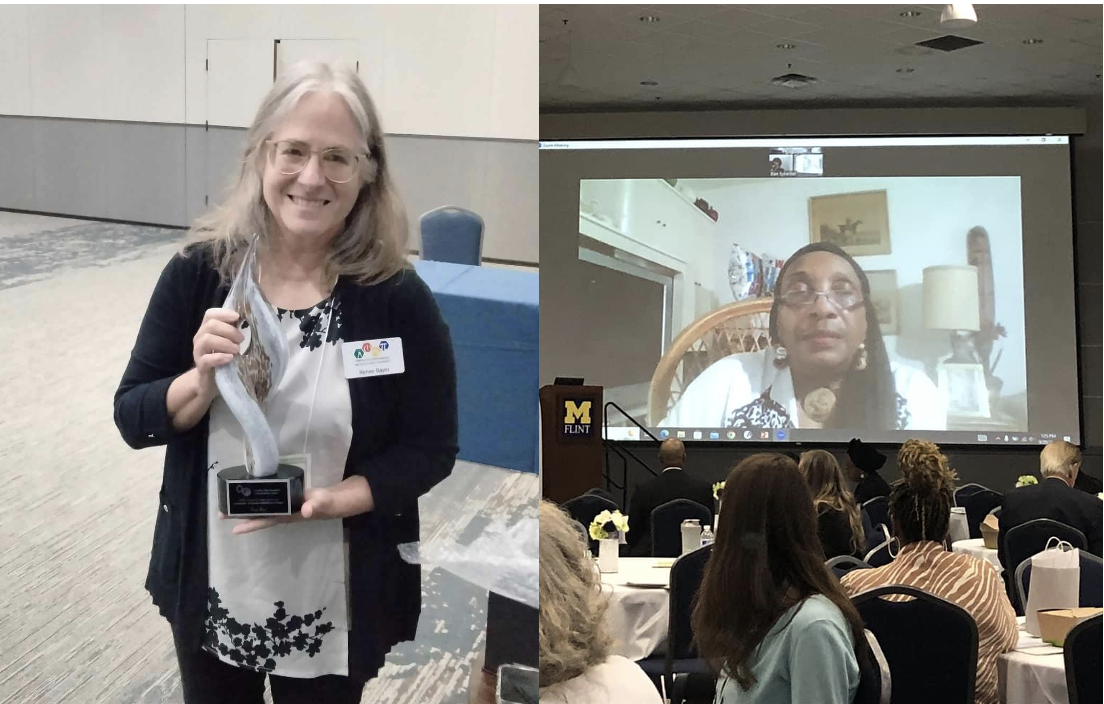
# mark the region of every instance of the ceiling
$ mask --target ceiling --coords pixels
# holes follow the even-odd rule
[[[970,29],[951,30],[940,26],[941,5],[540,5],[540,107],[546,113],[573,111],[708,108],[929,104],[936,105],[1048,105],[1101,100],[1102,4],[1088,5],[975,5],[979,21]],[[947,53],[915,45],[949,33],[985,43]],[[816,83],[795,89],[771,84],[772,77],[793,72],[817,78]]]

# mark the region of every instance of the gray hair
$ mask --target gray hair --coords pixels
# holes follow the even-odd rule
[[[185,249],[197,244],[209,246],[223,281],[231,280],[254,233],[259,234],[263,242],[270,235],[276,224],[263,196],[263,175],[267,150],[264,144],[305,94],[318,91],[331,91],[343,99],[358,124],[360,145],[369,156],[361,159],[360,191],[343,229],[333,240],[326,266],[326,276],[347,275],[364,284],[382,281],[407,267],[408,226],[405,208],[390,178],[379,118],[367,89],[356,73],[347,67],[307,61],[295,64],[275,82],[263,100],[248,132],[238,174],[232,181],[222,205],[197,219],[190,229]]]
[[[1040,472],[1043,477],[1058,477],[1070,481],[1074,480],[1081,463],[1081,453],[1078,447],[1066,441],[1059,440],[1048,443],[1041,452],[1040,459]]]
[[[539,599],[539,683],[542,688],[574,678],[605,661],[609,654],[611,639],[605,628],[604,615],[609,603],[600,591],[600,584],[584,536],[570,524],[573,519],[552,503],[542,500],[539,510]]]

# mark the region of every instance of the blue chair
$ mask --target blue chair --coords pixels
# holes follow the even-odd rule
[[[975,696],[978,638],[977,626],[972,616],[960,607],[925,591],[904,585],[888,585],[858,594],[851,599],[867,628],[874,633],[887,661],[891,675],[893,704],[973,704]],[[883,598],[900,595],[914,597],[906,601],[889,601]]]
[[[712,524],[712,511],[703,505],[688,499],[676,499],[663,504],[652,511],[650,524],[652,553],[653,557],[678,557],[682,554],[681,523],[687,519],[698,519],[703,528]]]
[[[421,243],[421,259],[439,261],[479,266],[481,262],[484,222],[478,214],[455,206],[443,206],[430,211],[422,215],[420,221]]]
[[[1084,550],[1079,551],[1080,578],[1078,607],[1104,607],[1104,560],[1091,554]],[[1031,559],[1025,559],[1017,567],[1015,573],[1015,583],[1018,602],[1021,609],[1026,609],[1027,599],[1029,592],[1031,568]]]
[[[1011,528],[1003,536],[1003,551],[1005,576],[1013,575],[1020,563],[1045,549],[1050,537],[1057,537],[1084,551],[1088,548],[1086,536],[1079,530],[1060,522],[1050,519],[1041,518],[1029,521]]]
[[[868,512],[872,525],[877,526],[880,524],[891,525],[889,514],[889,501],[887,497],[882,496],[870,499],[862,504],[862,508]]]
[[[712,551],[711,543],[675,559],[670,571],[669,614],[666,653],[660,656],[652,656],[636,662],[650,677],[662,679],[664,694],[675,704],[683,701],[684,689],[688,678],[675,679],[678,674],[709,675],[709,670],[705,660],[698,657],[694,644],[691,618],[694,602],[702,581],[704,570]]]
[[[853,699],[853,704],[891,704],[892,684],[892,676],[885,656],[875,635],[869,629],[864,629],[864,634],[868,642],[869,648],[867,657],[859,661],[859,684]]]
[[[899,548],[898,542],[896,538],[890,538],[882,543],[876,548],[867,553],[863,561],[871,567],[877,568],[890,564],[895,557],[895,553]]]
[[[855,569],[869,569],[873,567],[864,561],[849,555],[841,555],[830,559],[825,562],[825,566],[838,578],[842,578],[843,575]]]
[[[598,546],[597,541],[589,540],[589,527],[595,516],[605,510],[616,511],[620,510],[617,504],[610,500],[600,496],[591,494],[585,494],[564,502],[560,507],[574,519],[583,526],[588,538],[588,545],[593,555],[597,554]]]
[[[977,483],[969,483],[955,489],[953,498],[954,498],[954,506],[965,506],[964,502],[967,497],[978,491],[987,490],[987,488]]]
[[[1097,703],[1103,700],[1101,675],[1102,643],[1102,622],[1104,616],[1096,616],[1077,625],[1067,634],[1063,648],[1069,704],[1084,704]]]
[[[1003,495],[988,489],[980,489],[964,497],[960,505],[966,509],[967,522],[971,539],[981,538],[980,525],[991,511],[1000,508],[1003,499]]]

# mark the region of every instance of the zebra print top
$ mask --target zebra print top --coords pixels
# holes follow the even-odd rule
[[[873,569],[853,570],[844,575],[840,581],[849,597],[881,586],[906,585],[921,589],[960,606],[972,615],[978,627],[979,641],[975,696],[975,704],[998,704],[996,660],[998,655],[1013,650],[1018,642],[1016,615],[1005,591],[1002,579],[992,564],[965,554],[946,552],[940,544],[929,540],[903,546],[895,560],[888,565]]]

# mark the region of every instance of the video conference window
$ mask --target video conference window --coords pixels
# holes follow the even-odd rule
[[[669,328],[683,333],[664,347],[650,395],[646,424],[662,428],[717,428],[743,430],[838,427],[902,430],[1028,430],[1019,177],[942,178],[826,178],[780,182],[767,179],[630,179],[581,181],[580,230],[585,238],[643,259],[661,270],[673,262],[698,285],[683,295]],[[624,239],[623,230],[634,231],[648,248],[635,248]],[[693,204],[704,200],[718,214],[714,220]],[[656,338],[665,324],[659,316],[652,322]]]

